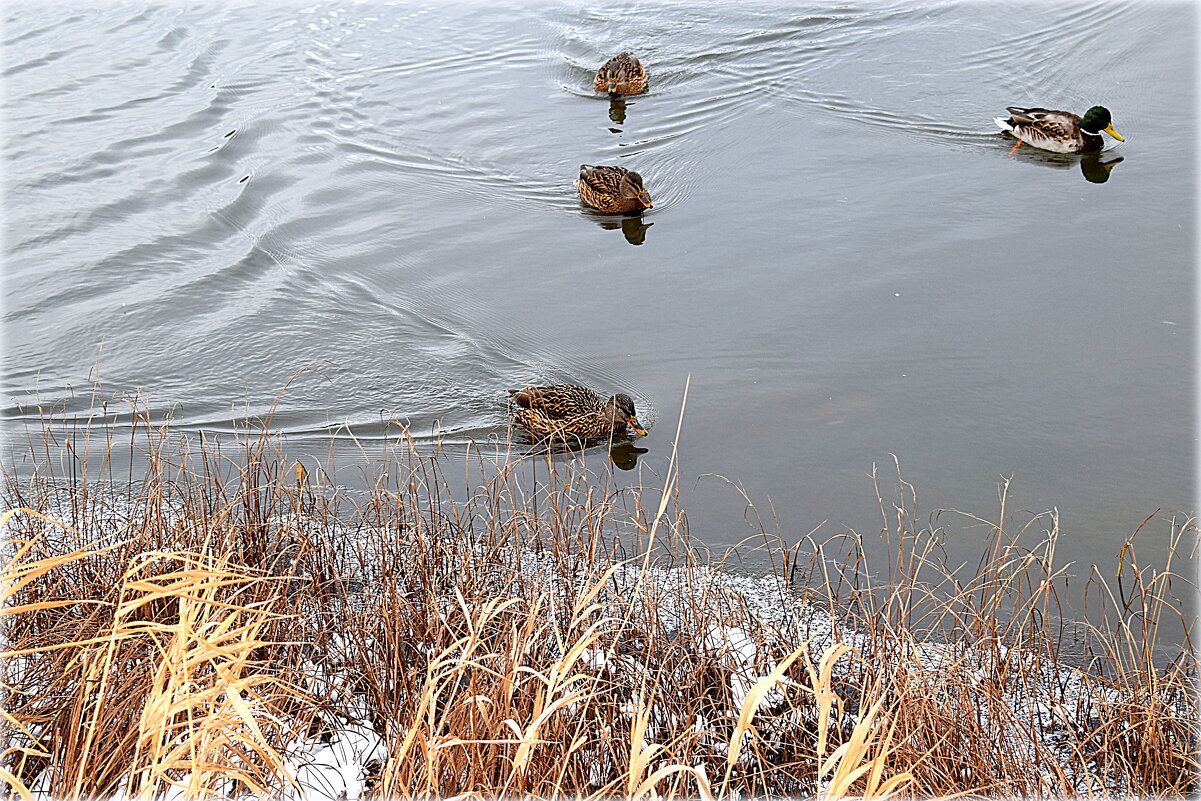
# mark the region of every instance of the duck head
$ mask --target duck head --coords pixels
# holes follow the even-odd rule
[[[598,91],[606,91],[612,94],[631,90],[629,84],[636,79],[634,59],[628,54],[623,53],[606,64],[598,73],[594,81],[594,88]]]
[[[621,427],[629,428],[639,435],[645,436],[649,432],[637,421],[633,400],[628,394],[620,393],[607,400],[605,412],[608,418],[612,423],[615,430]]]
[[[636,199],[643,207],[648,209],[653,207],[650,196],[643,184],[643,180],[640,174],[636,172],[630,171],[622,175],[618,189],[621,196],[628,199]]]
[[[1094,134],[1105,132],[1119,141],[1125,141],[1123,137],[1113,128],[1110,111],[1102,106],[1093,106],[1082,116],[1080,125],[1081,129],[1089,133]]]

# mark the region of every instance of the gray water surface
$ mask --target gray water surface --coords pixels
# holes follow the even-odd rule
[[[1124,541],[1149,514],[1145,548],[1166,547],[1172,514],[1194,509],[1195,7],[1168,3],[831,3],[432,4],[374,3],[7,5],[4,14],[4,405],[11,450],[43,407],[85,414],[96,375],[107,397],[134,391],[184,431],[232,432],[240,418],[265,413],[297,370],[274,419],[296,453],[369,452],[403,421],[421,442],[465,453],[467,443],[505,436],[504,390],[530,382],[571,381],[633,394],[650,433],[637,467],[617,480],[651,482],[666,470],[686,378],[692,377],[680,447],[682,486],[694,537],[720,549],[750,534],[735,481],[785,539],[854,529],[873,539],[882,519],[867,473],[897,456],[925,514],[945,505],[995,517],[1001,476],[1013,476],[1009,512],[1060,511],[1060,560],[1112,566]],[[1104,103],[1127,141],[1090,160],[1012,149],[990,120],[1012,104],[1083,110]],[[639,219],[611,218],[582,209],[570,185],[581,163],[619,164],[642,172],[656,205]],[[651,74],[650,92],[615,105],[589,88],[597,65],[626,48],[639,54]],[[952,560],[976,560],[986,530],[958,529],[947,537]]]

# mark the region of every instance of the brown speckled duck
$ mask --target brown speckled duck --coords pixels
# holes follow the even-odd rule
[[[617,394],[606,400],[590,389],[576,385],[562,384],[546,386],[527,386],[519,390],[509,390],[510,397],[517,407],[513,414],[514,424],[528,431],[533,439],[568,439],[589,440],[621,436],[628,428],[641,436],[648,433],[637,421],[633,400],[626,394]]]
[[[611,97],[622,94],[637,94],[647,91],[648,81],[646,70],[636,56],[629,52],[623,52],[611,58],[597,71],[594,81],[594,89],[598,92],[608,92]]]
[[[581,165],[579,177],[573,184],[578,190],[582,201],[586,204],[606,213],[623,213],[652,208],[652,202],[649,194],[645,188],[640,174],[618,166],[603,166]]]

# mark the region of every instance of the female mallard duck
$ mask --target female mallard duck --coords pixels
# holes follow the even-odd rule
[[[606,400],[591,390],[581,386],[580,385],[527,386],[520,390],[509,390],[510,397],[517,405],[513,418],[516,425],[528,431],[534,440],[551,438],[589,440],[622,435],[628,427],[641,436],[648,433],[637,421],[633,401],[627,394],[617,394]]]
[[[1102,131],[1121,141],[1125,139],[1113,129],[1110,111],[1100,105],[1091,108],[1081,117],[1069,112],[1036,108],[1007,107],[1011,115],[1008,119],[999,117],[993,120],[997,125],[1020,140],[1038,148],[1060,153],[1083,153],[1101,150],[1103,144]]]
[[[597,72],[594,81],[594,89],[598,92],[607,92],[612,96],[623,94],[638,94],[646,91],[648,83],[647,72],[637,57],[629,52],[623,52],[607,60]]]
[[[573,186],[577,187],[582,201],[586,204],[606,213],[620,213],[652,208],[652,202],[639,173],[615,166],[601,166],[581,165],[579,179],[573,182]]]

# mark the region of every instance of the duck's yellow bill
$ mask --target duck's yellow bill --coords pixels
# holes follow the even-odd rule
[[[644,428],[642,427],[636,419],[632,417],[627,421],[627,425],[636,433],[642,436],[646,436],[649,432]]]
[[[640,194],[638,198],[640,202],[644,207],[648,209],[653,207],[653,204],[649,195],[645,193]]]
[[[1112,125],[1112,124],[1103,129],[1105,133],[1107,133],[1119,141],[1124,141],[1124,137],[1123,137],[1115,130]]]
[[[616,81],[611,80],[608,85],[608,89],[610,93],[615,93],[617,89],[617,85]]]

